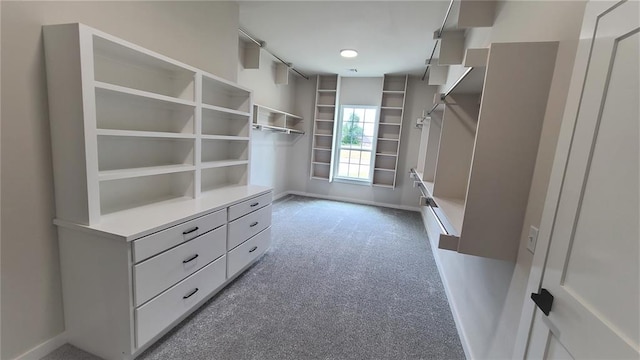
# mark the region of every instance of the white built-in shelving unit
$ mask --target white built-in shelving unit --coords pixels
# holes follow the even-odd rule
[[[81,24],[43,26],[56,203],[56,220],[60,250],[66,338],[72,344],[106,359],[133,359],[257,260],[270,247],[271,188],[249,185],[250,149],[253,106],[252,92],[231,82]]]
[[[372,186],[391,188],[395,188],[399,153],[407,85],[408,75],[385,75],[383,81],[383,88],[381,98],[380,116],[378,126],[373,178]]]
[[[334,74],[330,75],[317,75],[316,96],[313,127],[313,137],[311,155],[311,166],[310,175],[311,179],[333,181],[333,159],[332,150],[335,146],[335,142],[336,126],[339,113],[338,104],[340,84],[340,76]]]
[[[426,222],[430,238],[438,240],[439,247],[462,253],[511,261],[515,261],[525,213],[556,56],[557,42],[540,42],[536,43],[495,43],[488,49],[468,49],[466,56],[473,64],[449,90],[436,101],[444,102],[444,112],[434,111],[429,125],[423,128],[421,154],[417,167],[411,172],[424,194],[423,205],[428,206]]]
[[[261,105],[254,105],[253,118],[253,128],[259,130],[264,130],[280,132],[288,134],[304,134],[304,125],[303,118],[300,116]]]

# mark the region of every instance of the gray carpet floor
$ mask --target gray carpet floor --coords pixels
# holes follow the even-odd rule
[[[272,247],[256,264],[140,356],[139,359],[435,359],[464,359],[464,354],[420,217],[419,213],[293,196],[275,203],[273,208]],[[98,359],[68,344],[44,358],[47,360],[94,360]]]

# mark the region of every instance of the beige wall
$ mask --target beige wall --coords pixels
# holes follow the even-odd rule
[[[251,183],[272,187],[276,198],[288,190],[289,176],[291,164],[292,145],[304,135],[290,135],[268,131],[253,131],[252,135],[251,156]],[[238,83],[252,90],[254,103],[295,114],[301,114],[296,107],[295,98],[297,81],[308,81],[291,72],[289,76],[289,83],[285,85],[275,83],[275,69],[278,62],[265,51],[261,51],[260,65],[259,69],[245,69],[242,64],[242,59],[244,55],[244,43],[241,41],[239,48],[238,75]],[[305,121],[309,121],[308,117]]]
[[[530,225],[539,226],[568,89],[585,5],[583,1],[503,1],[497,5],[494,27],[470,29],[466,34],[466,48],[487,48],[491,42],[560,41],[559,49],[542,131],[536,164],[521,236],[518,256],[516,264],[464,255],[442,250],[435,251],[444,273],[444,281],[448,284],[451,297],[452,306],[456,308],[470,354],[475,358],[510,358],[514,344],[533,255],[526,248],[526,240]],[[448,74],[447,85],[442,86],[441,91],[449,88],[465,70],[460,66],[451,66]]]
[[[54,201],[46,86],[41,25],[58,23],[81,22],[178,60],[234,81],[237,76],[237,43],[238,9],[236,4],[228,2],[13,2],[1,1],[1,24],[2,45],[1,92],[2,96],[1,153],[2,228],[1,271],[2,280],[1,303],[2,359],[11,359],[64,331],[56,232],[52,222],[54,215]]]

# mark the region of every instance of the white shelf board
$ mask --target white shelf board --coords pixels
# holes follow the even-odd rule
[[[394,172],[397,170],[382,168],[374,168],[374,171],[379,171],[390,172]]]
[[[305,134],[305,132],[296,129],[281,127],[269,125],[259,124],[254,124],[256,123],[252,124],[252,128],[258,130],[269,130],[276,131],[288,134]]]
[[[332,119],[315,119],[316,122],[334,122],[334,120]]]
[[[461,233],[464,214],[465,201],[462,199],[458,199],[437,197],[433,197],[435,202],[445,215],[447,220],[454,228],[458,237]]]
[[[401,126],[401,124],[399,123],[386,123],[380,122],[379,125],[390,126]]]
[[[405,94],[405,91],[401,90],[383,90],[383,94]]]
[[[58,219],[53,221],[57,225],[97,234],[106,237],[126,241],[130,241],[151,234],[160,230],[201,216],[240,202],[247,198],[266,193],[272,188],[262,186],[250,185],[234,185],[204,192],[200,198],[195,199],[187,197],[174,198],[169,200],[109,214],[102,216],[99,224],[90,226],[73,223]]]
[[[334,93],[338,91],[335,89],[319,89],[316,91],[323,93]]]
[[[248,160],[223,160],[219,161],[215,161],[203,162],[201,164],[201,168],[204,169],[216,168],[232,166],[240,165],[244,165],[248,164]]]
[[[329,166],[330,164],[331,163],[319,162],[312,162],[313,165],[318,165]]]
[[[315,176],[311,176],[311,179],[320,180],[328,180],[328,177],[321,177]]]
[[[317,136],[330,137],[334,136],[333,135],[329,134],[319,134],[317,133],[313,135]]]
[[[382,156],[397,157],[397,153],[382,153],[381,152],[374,154],[377,156]]]
[[[100,181],[105,181],[123,179],[146,176],[167,174],[174,173],[191,171],[195,171],[195,166],[188,164],[177,164],[173,165],[166,165],[138,168],[111,170],[99,171],[98,177]]]
[[[183,105],[195,107],[196,103],[192,101],[149,92],[111,84],[98,81],[94,81],[94,87],[98,89],[111,91],[123,94],[157,100],[159,101]]]
[[[243,116],[249,117],[251,115],[249,112],[245,112],[237,110],[227,108],[223,107],[206,104],[202,103],[202,108],[205,109],[219,112],[224,113]]]
[[[380,138],[379,136],[378,140],[387,141],[393,141],[398,142],[399,140],[400,139],[386,138]]]
[[[402,111],[403,109],[403,107],[396,107],[386,106],[382,106],[381,109],[384,110],[397,110]]]
[[[331,148],[322,148],[316,147],[314,148],[313,149],[313,150],[324,151],[331,151]]]
[[[380,183],[375,183],[375,181],[372,185],[372,186],[379,187],[388,188],[393,189],[395,187],[392,185]]]
[[[335,106],[336,105],[326,104],[318,104],[315,106],[323,108],[334,108]]]
[[[204,135],[204,134],[200,137],[204,140],[219,140],[240,141],[249,141],[250,137],[239,136],[225,135]]]
[[[140,137],[157,138],[180,139],[195,139],[195,134],[185,133],[159,132],[143,131],[127,130],[105,129],[97,129],[95,133],[99,136],[107,136],[130,137]]]
[[[265,106],[257,104],[254,104],[255,107],[259,109],[263,109],[268,111],[268,112],[286,115],[288,117],[289,117],[296,119],[300,120],[304,119],[300,116],[290,113],[275,109]]]

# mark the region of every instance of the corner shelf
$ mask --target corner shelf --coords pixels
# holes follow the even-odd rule
[[[254,107],[254,114],[252,128],[258,130],[267,130],[285,133],[286,134],[304,134],[303,117],[264,106],[255,104]]]

